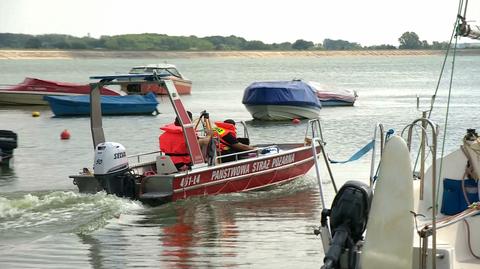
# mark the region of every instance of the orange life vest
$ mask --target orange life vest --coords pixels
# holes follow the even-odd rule
[[[160,150],[170,157],[174,164],[183,163],[187,164],[191,163],[191,160],[185,139],[183,134],[183,130],[181,126],[177,126],[172,123],[159,128],[165,132],[159,136],[159,140]]]
[[[222,151],[226,151],[230,149],[231,147],[232,146],[222,139],[228,134],[232,134],[236,139],[236,130],[235,125],[227,123],[221,122],[215,122],[216,127],[213,128],[215,132],[215,135],[219,138],[219,142],[220,142],[217,146],[218,149]]]

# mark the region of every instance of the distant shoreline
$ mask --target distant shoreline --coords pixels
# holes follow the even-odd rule
[[[318,51],[192,51],[119,51],[97,50],[0,50],[0,59],[11,59],[15,60],[30,59],[91,59],[114,58],[134,59],[137,58],[195,58],[221,57],[246,58],[295,57],[320,57],[343,56],[414,56],[442,55],[446,52],[442,50],[359,50],[337,51],[328,51],[324,50]],[[480,49],[468,49],[464,50],[460,50],[458,54],[465,55],[480,55]]]

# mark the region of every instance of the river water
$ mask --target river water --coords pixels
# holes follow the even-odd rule
[[[48,107],[0,107],[0,128],[18,132],[19,142],[12,167],[0,169],[0,268],[243,268],[319,268],[323,254],[320,239],[313,234],[313,229],[319,224],[321,205],[314,168],[304,177],[271,190],[190,199],[153,207],[99,193],[95,195],[79,194],[68,176],[79,172],[84,167],[92,167],[93,153],[89,118],[54,118]],[[246,121],[252,143],[293,142],[302,141],[307,123],[253,121],[241,102],[243,91],[252,81],[301,79],[317,81],[329,87],[357,90],[359,98],[354,107],[322,108],[321,117],[327,152],[332,159],[344,160],[371,140],[376,122],[400,132],[404,126],[421,115],[416,106],[416,95],[420,96],[421,109],[430,105],[429,97],[434,93],[444,56],[362,56],[358,57],[333,57],[146,59],[0,60],[0,84],[17,84],[27,76],[62,81],[87,83],[89,76],[125,73],[131,66],[166,61],[176,65],[182,73],[193,81],[192,95],[181,98],[196,117],[205,108],[213,120],[233,119]],[[459,146],[466,128],[477,128],[480,118],[476,112],[480,95],[480,56],[461,56],[456,58],[447,133],[446,152]],[[104,117],[106,140],[122,143],[130,154],[157,150],[160,125],[173,121],[174,115],[167,99],[161,99],[157,116]],[[332,166],[337,185],[351,179],[368,181],[370,160],[366,157],[356,162]],[[445,130],[445,116],[448,81],[442,80],[433,117],[440,124],[442,136]],[[325,184],[328,206],[333,196],[332,185],[328,180]],[[60,140],[60,134],[66,128],[71,134],[71,140]],[[31,117],[33,110],[40,112],[41,117]],[[450,60],[445,69],[452,70]],[[321,177],[327,179],[324,168]]]

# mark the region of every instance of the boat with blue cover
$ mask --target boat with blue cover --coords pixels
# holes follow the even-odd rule
[[[277,81],[255,82],[250,85],[245,89],[242,102],[251,114],[253,118],[263,120],[288,120],[296,118],[306,118],[311,119],[319,117],[321,104],[316,94],[315,89],[305,82],[300,80],[293,80],[291,81]]]
[[[145,95],[106,96],[101,96],[101,107],[103,115],[139,115],[143,114],[150,115],[155,112],[158,104],[155,94],[151,92]],[[77,116],[90,115],[90,95],[82,95],[80,96],[45,96],[44,98],[49,104],[51,109],[55,116]]]

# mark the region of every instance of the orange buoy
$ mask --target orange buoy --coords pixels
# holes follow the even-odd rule
[[[70,134],[66,128],[60,135],[60,136],[62,140],[66,140],[70,138]]]
[[[301,121],[297,118],[293,118],[295,119],[292,119],[292,123],[295,124],[301,123],[299,122]]]

